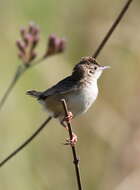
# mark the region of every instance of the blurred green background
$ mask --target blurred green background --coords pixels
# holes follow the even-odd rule
[[[35,100],[25,95],[25,92],[30,89],[44,90],[71,73],[73,66],[84,56],[92,55],[108,29],[118,14],[126,0],[104,0],[100,1],[90,0],[63,0],[59,1],[55,0],[27,0],[21,1],[17,0],[9,1],[0,1],[0,60],[1,64],[0,75],[0,97],[2,97],[11,80],[16,69],[17,65],[21,64],[17,57],[17,50],[14,42],[19,38],[19,30],[21,26],[27,26],[30,21],[33,21],[40,26],[41,34],[41,40],[37,51],[41,54],[45,48],[48,35],[52,33],[67,39],[67,51],[63,54],[54,56],[28,71],[18,82],[0,113],[0,160],[1,160],[24,141],[46,118],[47,114]],[[77,146],[80,163],[83,187],[87,190],[130,190],[128,189],[138,190],[140,186],[140,127],[140,89],[139,85],[140,77],[140,37],[139,33],[140,29],[140,1],[135,0],[117,29],[99,56],[98,61],[103,65],[110,65],[112,68],[104,73],[99,81],[100,94],[96,102],[86,114],[75,119],[72,123],[75,133],[79,136]],[[53,120],[43,132],[23,151],[10,161],[4,167],[0,169],[0,190],[72,190],[77,189],[71,152],[70,148],[62,144],[68,135],[66,131],[61,127],[57,120]]]

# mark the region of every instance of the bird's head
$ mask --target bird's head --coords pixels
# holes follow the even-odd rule
[[[86,77],[89,78],[91,78],[97,80],[101,75],[103,71],[104,70],[110,68],[109,66],[103,66],[99,65],[95,59],[96,58],[90,57],[83,57],[78,64],[74,67],[73,72],[72,74],[74,78],[78,80]]]

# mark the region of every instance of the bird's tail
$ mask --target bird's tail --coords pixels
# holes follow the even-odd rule
[[[26,92],[26,94],[36,98],[39,98],[42,93],[43,92],[41,92],[34,90],[30,90]]]

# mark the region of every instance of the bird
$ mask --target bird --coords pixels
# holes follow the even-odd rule
[[[58,119],[61,124],[62,125],[66,128],[67,128],[66,121],[76,117],[86,112],[91,106],[95,101],[98,95],[98,87],[97,82],[101,75],[103,71],[104,70],[109,68],[109,66],[102,66],[98,63],[96,59],[90,56],[89,56],[81,58],[78,64],[77,63],[73,69],[73,70],[71,75],[65,78],[53,86],[44,91],[29,90],[27,91],[27,95],[34,97],[38,100],[38,102],[42,104],[51,117],[56,118]],[[68,116],[66,119],[64,109],[61,100],[65,98],[69,112]],[[68,140],[66,144],[69,144],[74,145],[77,141],[77,135],[73,133],[73,138]]]

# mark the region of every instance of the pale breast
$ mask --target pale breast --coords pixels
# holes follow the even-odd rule
[[[75,116],[83,113],[87,111],[95,100],[96,100],[98,94],[98,90],[97,85],[91,85],[87,87],[80,90],[75,93],[70,95],[68,98],[68,104],[69,108]]]

